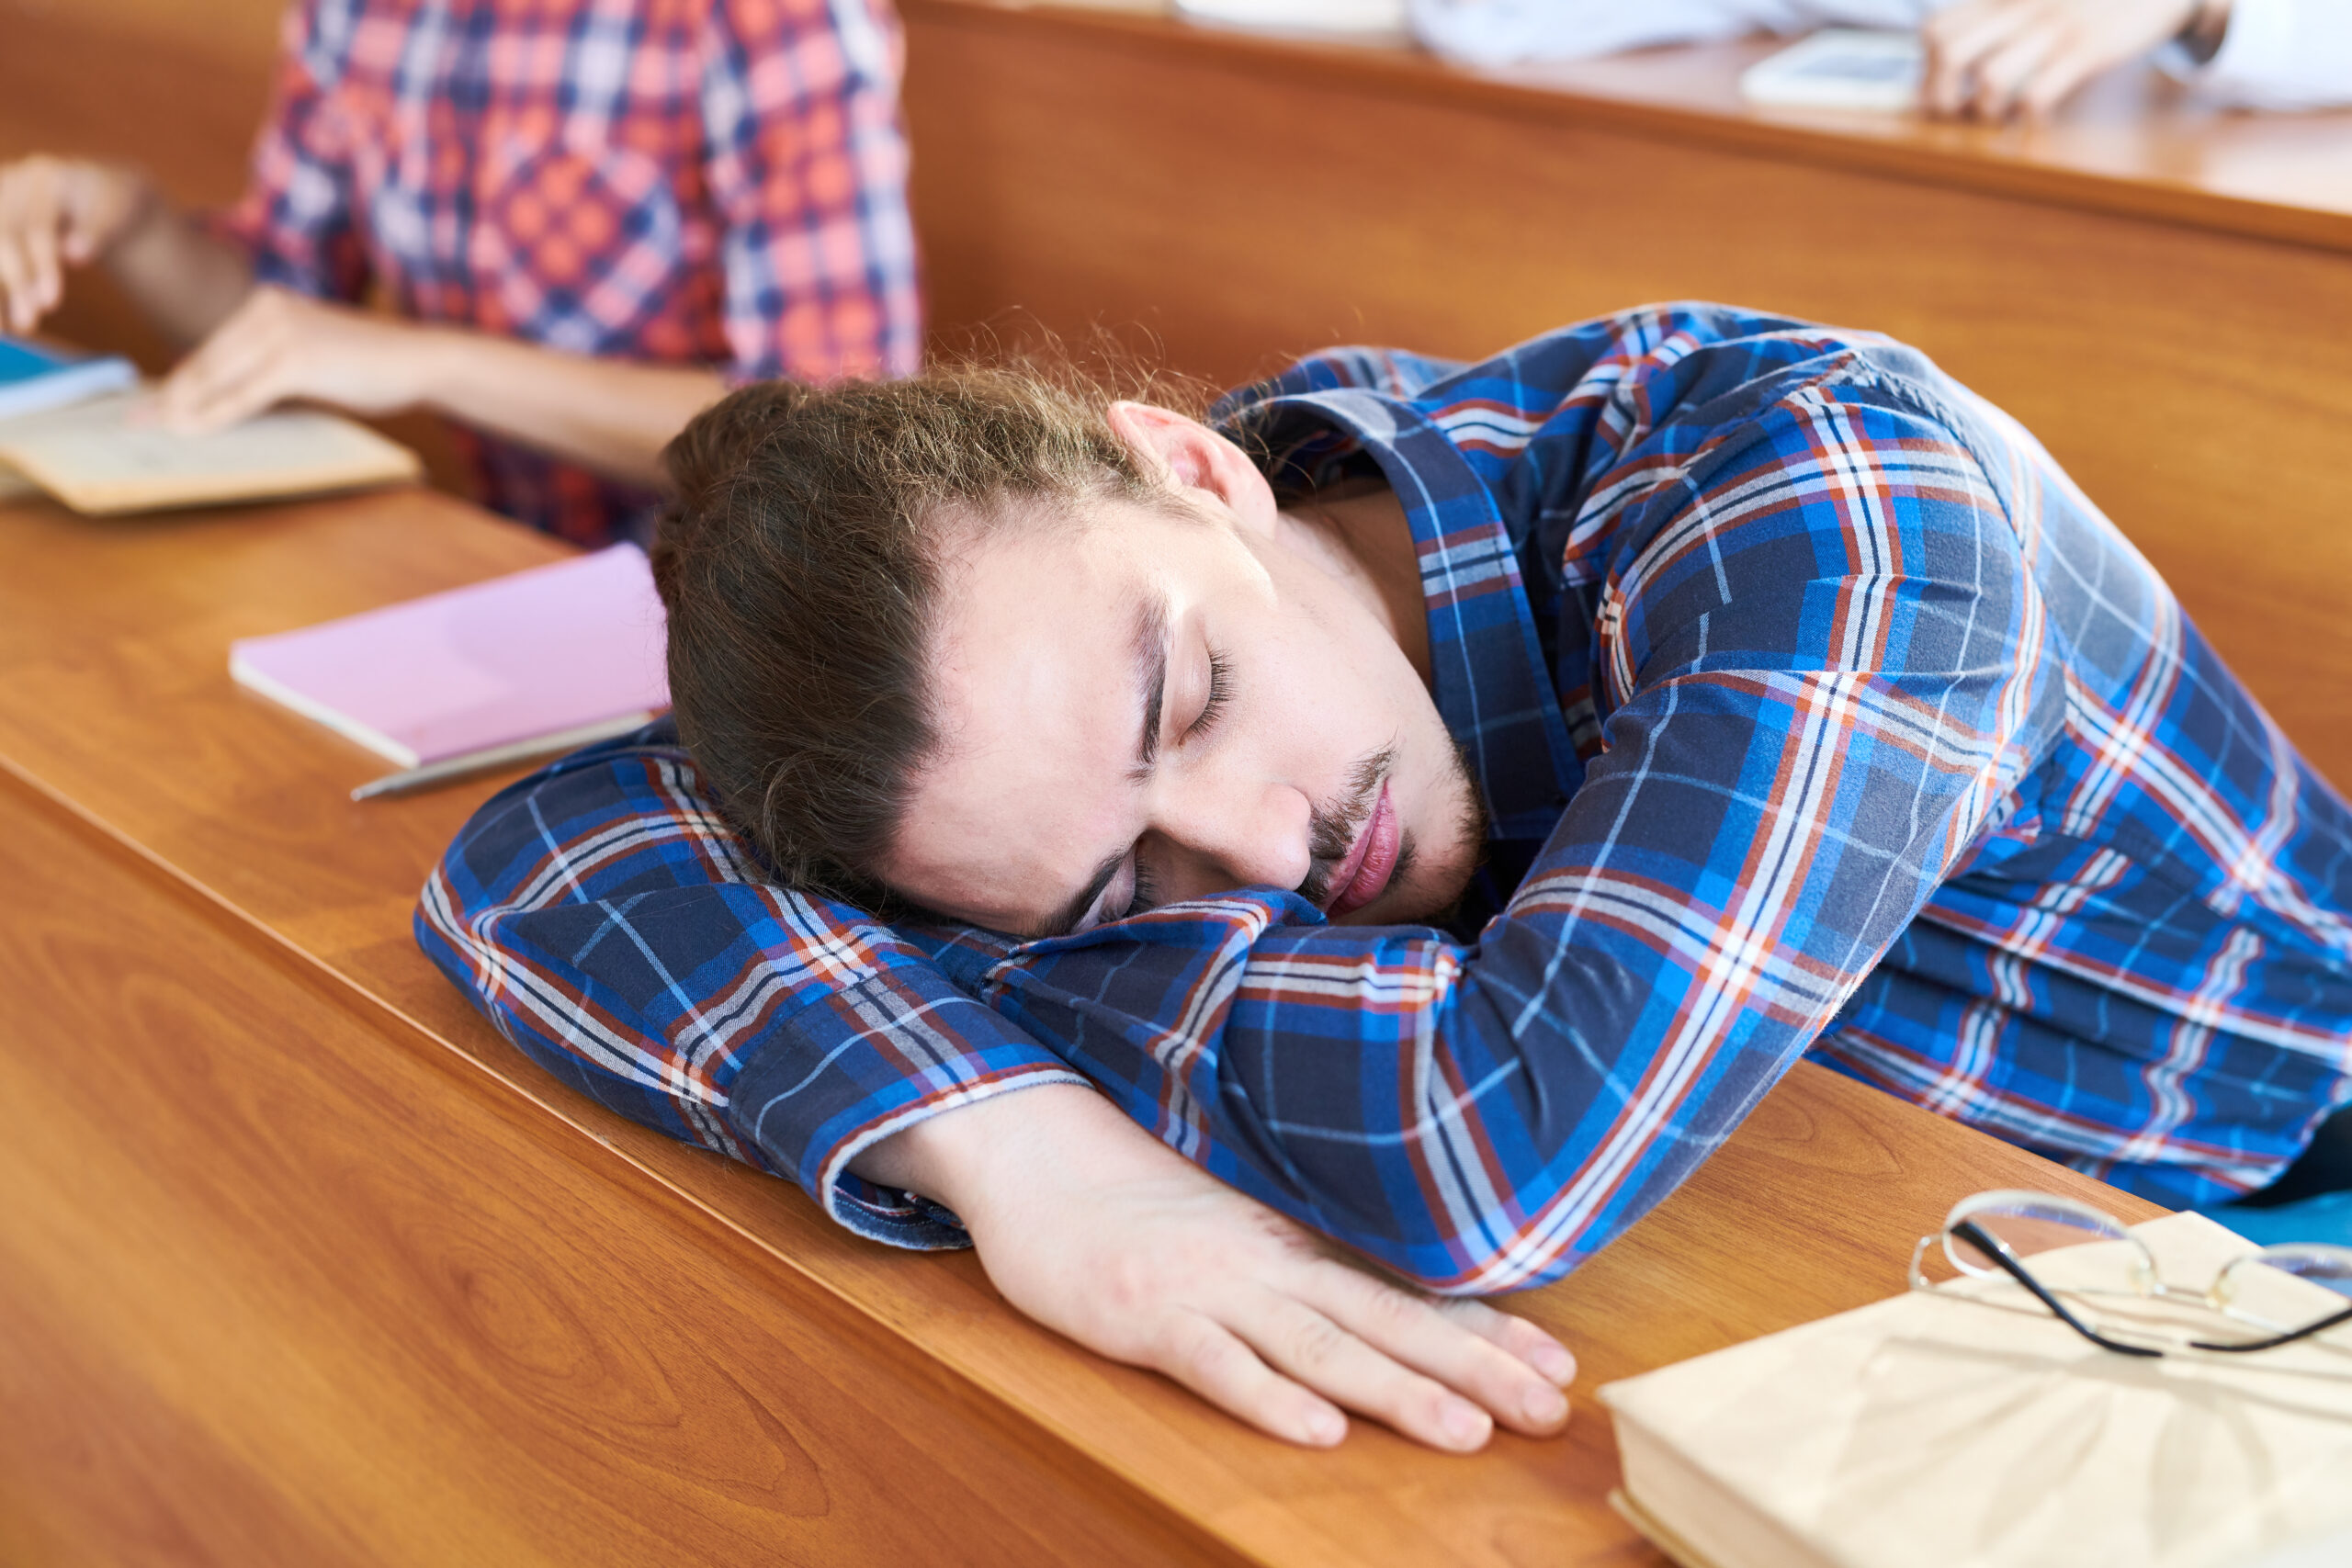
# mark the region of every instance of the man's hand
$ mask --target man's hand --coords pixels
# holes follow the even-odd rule
[[[438,333],[343,305],[324,303],[273,286],[256,287],[215,331],[171,373],[159,392],[159,411],[167,427],[191,434],[223,428],[287,400],[312,400],[362,413],[396,412],[425,400]]]
[[[0,301],[9,331],[28,332],[62,299],[64,266],[97,261],[158,209],[158,198],[144,176],[126,166],[38,155],[0,165]]]
[[[1483,1446],[1497,1421],[1530,1436],[1554,1433],[1566,1422],[1574,1359],[1542,1328],[1475,1302],[1437,1300],[1388,1283],[1344,1261],[1307,1231],[1214,1179],[1143,1132],[1093,1090],[1058,1084],[1030,1089],[934,1117],[865,1153],[855,1168],[871,1179],[923,1192],[954,1208],[970,1231],[989,1276],[1008,1301],[1035,1320],[1110,1358],[1159,1371],[1266,1433],[1312,1447],[1337,1444],[1348,1429],[1342,1407],[1366,1414],[1431,1447],[1464,1453]]]
[[[1923,100],[1934,115],[1994,119],[2045,116],[2089,78],[2178,37],[2191,23],[2226,25],[2226,0],[1965,0],[1933,17],[1922,29],[1928,53]]]

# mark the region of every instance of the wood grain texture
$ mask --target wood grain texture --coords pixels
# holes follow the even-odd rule
[[[2155,154],[2133,180],[2075,168],[2064,191],[2033,186],[1996,134],[1917,127],[1900,160],[1860,133],[1762,123],[1722,107],[1723,55],[1699,51],[1591,64],[1543,89],[1478,81],[1411,56],[1275,44],[1129,17],[1009,11],[964,0],[910,0],[908,108],[916,152],[914,193],[938,328],[1043,326],[1075,340],[1100,325],[1155,335],[1172,366],[1224,382],[1266,372],[1295,352],[1345,340],[1474,356],[1557,324],[1646,300],[1713,298],[1890,333],[1915,344],[2027,423],[2172,582],[2192,616],[2324,773],[2352,783],[2352,646],[2339,608],[2352,572],[2341,457],[2352,423],[2352,254],[2226,227],[2222,204],[2187,222],[2124,190],[2184,190]],[[2303,196],[2352,192],[2352,117],[2182,125],[2173,152],[2299,130],[2318,173]]]
[[[1073,1452],[922,1361],[894,1355],[886,1335],[653,1190],[628,1190],[599,1152],[437,1050],[402,1048],[399,1022],[8,778],[0,781],[0,884],[10,890],[0,949],[0,1088],[13,1123],[0,1148],[0,1514],[21,1534],[14,1562],[223,1563],[1101,1562],[1126,1557],[1232,1562],[1171,1516],[1147,1517]]]
[[[905,1256],[848,1237],[788,1185],[660,1138],[571,1096],[501,1041],[413,947],[406,920],[426,865],[496,781],[356,807],[342,793],[378,766],[356,748],[234,687],[226,642],[551,559],[559,546],[422,490],[336,502],[96,525],[41,502],[0,506],[0,767],[18,781],[0,795],[12,913],[0,1069],[34,1134],[0,1161],[0,1343],[28,1346],[0,1375],[45,1445],[0,1513],[36,1561],[139,1562],[149,1541],[189,1541],[232,1562],[266,1544],[334,1562],[353,1520],[379,1562],[497,1561],[513,1539],[572,1552],[538,1489],[594,1499],[584,1516],[640,1562],[727,1560],[754,1537],[831,1562],[984,1561],[1067,1540],[1102,1562],[1238,1559],[1267,1563],[1614,1563],[1652,1561],[1602,1500],[1617,1472],[1605,1416],[1588,1400],[1566,1437],[1444,1460],[1364,1427],[1336,1454],[1306,1454],[1254,1436],[1158,1379],[1081,1354],[1005,1309],[968,1256]],[[1570,1338],[1592,1384],[1892,1292],[1912,1239],[1970,1190],[2036,1184],[2089,1195],[2134,1218],[2149,1206],[1824,1072],[1801,1066],[1686,1188],[1575,1277],[1514,1303]],[[783,1459],[723,1467],[759,1406],[824,1483],[828,1513],[806,1524],[777,1498],[815,1495]],[[592,1328],[606,1317],[677,1325],[628,1353]],[[912,1444],[886,1494],[835,1477]],[[960,1556],[905,1555],[916,1528],[948,1532]],[[493,1437],[519,1452],[443,1476]],[[288,1366],[256,1368],[257,1346],[282,1344]],[[135,1525],[117,1523],[117,1492],[140,1499]],[[419,1517],[377,1528],[399,1497]],[[69,1048],[91,1072],[52,1074]]]

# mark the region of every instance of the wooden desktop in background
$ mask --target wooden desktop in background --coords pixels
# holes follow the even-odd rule
[[[1574,1343],[1585,1365],[1570,1433],[1445,1460],[1363,1425],[1338,1453],[1311,1455],[1258,1438],[1159,1380],[1080,1353],[1002,1307],[970,1255],[905,1256],[848,1237],[788,1185],[647,1134],[561,1089],[497,1036],[414,950],[408,914],[425,867],[495,782],[356,807],[344,795],[381,763],[230,682],[227,642],[545,561],[560,547],[427,490],[101,525],[27,501],[0,513],[0,1087],[12,1115],[0,1162],[0,1552],[8,1562],[1654,1563],[1602,1501],[1616,1464],[1594,1384],[1890,1292],[1912,1239],[1972,1189],[2049,1184],[2141,1216],[2148,1206],[1808,1066],[1796,1070],[1690,1184],[1581,1272],[1515,1303]],[[1061,329],[1143,321],[1184,368],[1229,377],[1338,337],[1464,353],[1634,299],[1713,294],[1909,335],[2033,423],[2153,556],[2301,742],[2340,779],[2352,775],[2340,705],[2352,642],[2332,610],[2351,580],[2327,471],[2346,426],[2343,215],[2158,177],[2034,162],[1997,136],[1760,125],[1721,107],[1735,51],[1590,68],[1539,87],[1492,85],[1405,57],[1190,34],[1163,24],[909,1],[919,197],[938,323],[949,329],[1020,304]],[[262,84],[263,0],[204,32],[159,0],[93,0],[9,15],[0,58],[0,152],[85,143],[147,157],[184,197],[227,195]],[[108,347],[135,337],[96,290],[67,324]],[[2244,126],[2181,124],[2179,148],[2238,146]]]

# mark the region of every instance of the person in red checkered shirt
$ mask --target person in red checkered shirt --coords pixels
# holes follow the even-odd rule
[[[0,310],[11,330],[26,332],[60,300],[67,265],[101,261],[162,330],[195,348],[164,385],[164,415],[181,429],[213,429],[293,398],[373,414],[424,407],[450,418],[487,505],[584,545],[644,534],[652,515],[661,446],[696,412],[742,380],[904,374],[919,361],[921,320],[897,95],[901,39],[885,0],[299,0],[288,13],[273,107],[255,145],[248,190],[225,214],[175,210],[136,169],[48,156],[0,166]]]

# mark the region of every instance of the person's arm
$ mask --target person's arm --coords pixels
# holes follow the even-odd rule
[[[254,289],[235,311],[163,385],[160,407],[167,424],[191,433],[221,428],[285,400],[312,400],[366,414],[424,408],[628,482],[656,489],[665,482],[661,449],[694,415],[726,393],[727,382],[717,370],[700,367],[654,365],[577,355],[461,328],[417,324],[269,286]]]
[[[1962,0],[1928,19],[1922,30],[1928,55],[1921,99],[1931,115],[1994,119],[2045,117],[2091,78],[2118,65],[2173,46],[2208,56],[2233,23],[2233,0]]]
[[[415,921],[420,945],[507,1037],[563,1082],[652,1129],[800,1181],[837,1221],[877,1241],[927,1248],[978,1243],[989,1274],[1013,1305],[1101,1353],[1157,1369],[1273,1434],[1317,1446],[1339,1440],[1350,1407],[1442,1449],[1476,1448],[1497,1420],[1531,1434],[1557,1428],[1574,1362],[1547,1334],[1490,1309],[1430,1303],[1340,1261],[1304,1230],[1211,1179],[1135,1127],[1057,1059],[952,985],[914,950],[854,911],[775,886],[702,795],[695,769],[664,728],[570,758],[501,794],[475,816],[427,882]],[[909,1190],[956,1190],[969,1211],[959,1217]]]
[[[786,374],[810,378],[910,371],[921,355],[912,237],[905,204],[905,153],[896,118],[896,35],[863,0],[838,0],[820,14],[773,7],[722,6],[714,11],[703,40],[701,93],[710,196],[724,223],[718,258],[731,359],[726,367],[662,365],[571,354],[466,329],[410,323],[323,300],[318,243],[272,246],[305,262],[287,268],[292,288],[259,288],[166,381],[163,416],[181,430],[215,430],[285,400],[312,400],[370,414],[423,407],[622,480],[657,489],[665,479],[659,455],[670,437],[736,381]],[[343,176],[306,139],[302,93],[316,86],[298,75],[255,163],[257,189],[274,189],[273,169],[325,189]],[[242,209],[244,229],[266,244],[276,232],[270,215],[300,204],[251,197]]]
[[[227,317],[252,287],[252,269],[243,251],[214,235],[165,200],[141,171],[126,164],[37,155],[0,165],[0,319],[12,333],[28,333],[62,301],[68,267],[102,263],[142,314],[175,344],[193,343]]]
[[[1329,927],[1295,895],[1262,891],[1170,907],[1078,936],[1023,947],[957,932],[932,943],[943,965],[1095,1080],[1141,1124],[1235,1186],[1433,1289],[1450,1292],[1508,1291],[1556,1277],[1623,1232],[1711,1153],[1824,1028],[1962,854],[2060,720],[2064,691],[2018,535],[1976,461],[1934,420],[1822,383],[1790,400],[1698,468],[1640,450],[1590,490],[1622,494],[1661,464],[1675,482],[1651,485],[1617,536],[1647,547],[1609,564],[1606,746],[1504,915],[1466,947],[1429,930]]]

